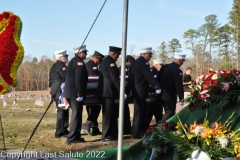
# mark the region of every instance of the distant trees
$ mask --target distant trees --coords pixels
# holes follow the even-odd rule
[[[206,16],[204,24],[194,29],[190,28],[185,32],[183,34],[184,42],[186,46],[186,49],[191,50],[193,57],[187,57],[186,65],[193,67],[195,75],[198,75],[204,72],[208,72],[209,68],[215,69],[227,69],[231,67],[239,69],[239,45],[240,35],[239,31],[240,27],[240,0],[233,0],[232,10],[229,13],[229,23],[221,25],[218,21],[217,15],[211,14]],[[20,66],[18,72],[18,86],[14,89],[23,91],[40,90],[44,90],[48,89],[49,71],[52,65],[56,61],[44,56],[42,56],[39,61],[36,57],[25,56],[23,62]],[[180,42],[177,38],[173,38],[169,42],[163,41],[154,52],[153,58],[159,58],[163,59],[167,63],[171,63],[174,53],[182,52],[182,47]],[[128,50],[128,54],[132,55],[134,58],[138,58],[140,54],[134,55],[134,52],[136,45],[131,44]],[[118,59],[117,66],[121,65],[121,58]],[[91,57],[87,57],[86,62]],[[152,59],[150,63],[152,65]]]
[[[18,70],[18,84],[15,90],[27,91],[40,90],[44,90],[48,89],[49,72],[52,65],[53,65],[54,61],[49,58],[45,56],[42,56],[38,63],[38,59],[36,57],[32,58],[29,56],[25,56],[23,61],[19,69]]]

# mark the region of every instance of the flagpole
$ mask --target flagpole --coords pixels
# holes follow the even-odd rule
[[[123,136],[124,114],[124,102],[125,84],[125,76],[126,58],[127,38],[127,33],[128,15],[128,0],[124,0],[124,8],[123,21],[122,46],[122,55],[121,72],[120,90],[119,108],[119,125],[118,142],[118,153],[117,160],[122,160],[122,156],[123,154],[122,150],[123,144]]]

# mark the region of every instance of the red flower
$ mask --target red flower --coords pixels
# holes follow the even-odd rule
[[[226,78],[228,75],[227,71],[226,73],[225,71],[222,75],[223,78]]]
[[[156,125],[150,125],[148,129],[147,128],[146,133],[152,132],[150,131],[152,130],[158,125],[154,124]]]
[[[195,104],[194,106],[190,108],[190,112],[193,112],[196,108],[197,106]]]
[[[10,13],[8,12],[3,12],[3,15],[5,19],[8,19],[10,15]]]
[[[212,85],[213,87],[217,87],[218,85],[218,81],[216,80],[214,80]]]
[[[169,131],[175,128],[175,125],[174,124],[170,124],[165,128]]]
[[[2,91],[4,87],[1,85],[0,86],[0,93]]]
[[[162,121],[162,126],[167,126],[168,124],[165,120],[163,123]]]

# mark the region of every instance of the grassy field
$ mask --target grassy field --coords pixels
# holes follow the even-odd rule
[[[43,107],[38,106],[34,106],[35,99],[26,99],[26,93],[33,93],[31,92],[22,92],[25,96],[16,100],[18,101],[18,107],[12,107],[13,101],[15,99],[11,98],[7,99],[7,107],[0,106],[0,113],[2,121],[3,128],[6,147],[8,151],[22,151],[34,129],[45,111],[51,100],[45,98],[43,100],[45,103]],[[54,137],[56,120],[55,105],[53,103],[44,117],[31,140],[26,149],[26,150],[47,152],[64,151],[75,151],[98,150],[104,148],[110,148],[117,147],[117,141],[107,142],[101,142],[100,140],[101,136],[90,136],[83,133],[82,136],[88,142],[80,144],[68,145],[66,143],[66,138],[57,139]],[[123,144],[125,146],[129,146],[134,144],[140,140],[130,139],[130,135],[124,137]],[[45,96],[48,95],[49,91],[34,91],[38,99],[41,95]],[[2,133],[0,130],[0,148],[3,149],[4,147],[2,137]],[[85,107],[83,110],[83,122],[85,122],[87,117],[87,113]],[[101,127],[102,116],[100,113],[99,122],[99,127],[101,131]],[[133,112],[132,106],[130,104],[131,120]],[[71,115],[71,109],[70,111],[70,117]],[[14,92],[17,94],[18,92]]]

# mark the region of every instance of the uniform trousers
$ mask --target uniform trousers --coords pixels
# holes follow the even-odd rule
[[[69,104],[70,104],[70,106],[72,110],[72,112],[70,124],[70,129],[67,139],[68,142],[81,140],[81,136],[80,131],[81,133],[82,119],[83,103],[83,101],[79,102],[74,99],[67,99]]]
[[[93,127],[98,127],[98,123],[97,120],[101,110],[101,105],[93,105],[89,106],[86,106],[86,108],[88,116],[86,123],[85,122],[86,127],[92,128]]]
[[[154,103],[149,103],[148,106],[146,117],[146,128],[147,130],[151,122],[153,116],[155,117],[156,125],[162,118],[162,110],[163,112],[162,106],[162,102],[152,102]]]
[[[68,133],[68,129],[67,129],[69,126],[69,110],[65,110],[59,107],[58,106],[58,99],[54,99],[55,102],[57,107],[57,115],[56,126],[56,130],[55,134],[57,135],[66,134]]]
[[[102,98],[102,139],[104,139],[108,137],[108,136],[112,136],[112,137],[116,138],[118,133],[118,123],[117,118],[118,120],[119,107],[114,102],[115,99],[111,98]]]
[[[164,122],[175,114],[176,108],[176,102],[174,101],[163,101],[163,105],[165,112],[165,113],[162,118],[161,122]]]
[[[130,114],[130,110],[128,104],[129,103],[124,103],[124,130],[123,128],[124,134],[130,134],[131,132],[131,125]]]
[[[133,96],[134,98],[133,97],[134,105],[134,112],[132,128],[132,137],[137,137],[141,136],[141,134],[145,133],[145,122],[144,122],[146,118],[147,105],[146,98],[141,97],[137,96]]]

